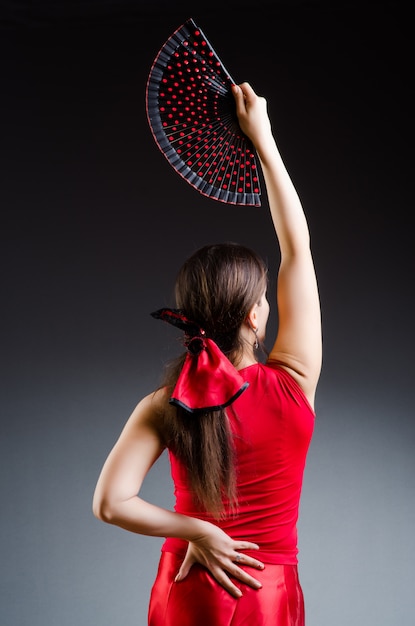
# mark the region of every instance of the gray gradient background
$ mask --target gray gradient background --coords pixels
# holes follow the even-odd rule
[[[178,266],[195,248],[206,243],[230,239],[253,246],[269,261],[272,286],[278,257],[265,199],[263,208],[236,208],[204,198],[175,174],[154,143],[145,118],[144,88],[154,56],[172,31],[191,16],[198,21],[236,81],[249,80],[267,99],[280,147],[308,214],[321,294],[324,325],[324,365],[317,400],[317,423],[306,470],[300,521],[300,573],[306,601],[308,626],[391,626],[415,624],[414,561],[415,554],[413,328],[414,282],[412,169],[410,165],[409,20],[399,3],[366,5],[349,2],[247,2],[193,6],[190,2],[141,4],[137,2],[38,2],[30,10],[24,2],[3,2],[1,40],[1,166],[2,340],[0,590],[0,624],[6,626],[146,626],[147,603],[162,540],[137,536],[98,522],[91,514],[91,498],[102,463],[139,398],[158,385],[161,366],[178,348],[176,332],[148,316],[150,311],[171,303],[172,284]],[[164,455],[149,476],[143,492],[151,500],[171,507],[173,497]]]

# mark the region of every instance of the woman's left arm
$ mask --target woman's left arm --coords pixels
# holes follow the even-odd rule
[[[216,580],[233,596],[240,597],[240,591],[233,581],[229,574],[255,589],[261,585],[249,572],[241,568],[235,560],[240,550],[258,550],[258,545],[248,541],[234,540],[216,525],[204,520],[170,511],[147,501],[140,497],[139,493],[145,477],[152,466],[159,457],[164,448],[159,432],[159,417],[166,400],[161,390],[146,397],[137,405],[105,463],[98,480],[93,499],[93,511],[96,517],[106,522],[139,534],[161,537],[177,537],[190,543],[187,554],[180,568],[178,581],[184,579],[195,562],[205,566]],[[245,554],[243,563],[255,569],[263,569],[263,563]]]

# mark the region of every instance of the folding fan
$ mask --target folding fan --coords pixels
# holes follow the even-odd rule
[[[160,149],[175,170],[190,184],[205,196],[230,204],[260,206],[260,188],[257,163],[253,144],[240,128],[236,113],[236,107],[231,87],[234,82],[203,33],[193,20],[189,18],[165,43],[155,59],[148,78],[146,94],[147,117],[155,140]]]

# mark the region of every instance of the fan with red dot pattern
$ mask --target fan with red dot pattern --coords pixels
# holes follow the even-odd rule
[[[196,24],[193,19],[189,19],[166,41],[155,59],[148,78],[146,93],[147,117],[156,143],[173,168],[190,184],[205,196],[230,204],[260,206],[260,187],[255,150],[250,140],[241,130],[237,119],[235,103],[231,88],[234,82],[200,28]]]

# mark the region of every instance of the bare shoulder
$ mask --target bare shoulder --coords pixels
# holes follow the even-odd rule
[[[169,396],[167,388],[160,388],[143,397],[138,403],[131,415],[127,423],[128,426],[132,428],[141,428],[145,427],[159,431],[160,428],[169,405]]]
[[[287,358],[286,355],[277,355],[274,353],[268,357],[267,363],[277,365],[288,373],[296,382],[302,390],[310,405],[314,409],[315,397],[318,380],[318,373],[308,374],[303,367],[292,358]]]

